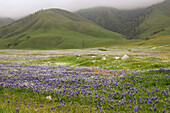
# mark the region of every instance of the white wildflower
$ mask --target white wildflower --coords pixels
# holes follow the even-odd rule
[[[154,47],[151,49],[156,49],[158,47]]]
[[[120,59],[120,57],[115,57],[116,60]]]
[[[93,63],[97,62],[95,61],[97,60],[92,60]]]
[[[91,76],[92,80],[95,76]]]
[[[106,57],[102,57],[102,60],[106,60]]]
[[[96,56],[91,56],[91,58],[96,58]]]
[[[45,98],[51,100],[52,99],[51,96],[48,96]]]

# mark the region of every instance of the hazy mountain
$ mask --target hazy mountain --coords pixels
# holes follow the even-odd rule
[[[41,49],[72,48],[80,48],[91,47],[102,46],[113,45],[119,43],[123,43],[121,42],[125,40],[122,35],[107,30],[101,27],[82,17],[70,12],[64,10],[56,9],[50,9],[46,10],[42,10],[30,15],[7,26],[0,28],[0,48],[9,48],[30,49]]]
[[[14,20],[10,18],[4,18],[0,17],[0,27],[7,25],[15,21],[16,20]]]
[[[148,8],[138,8],[138,9],[124,10],[119,10],[126,15],[126,17],[127,15],[129,19],[132,19],[137,17],[144,13],[144,11]]]
[[[139,23],[135,20],[133,19],[135,18],[142,14],[145,10],[146,9],[142,9],[126,10],[119,10],[114,8],[108,7],[96,7],[98,8],[84,9],[80,10],[76,12],[75,13],[88,19],[101,26],[102,27],[111,31],[120,33],[126,35],[134,29],[134,27],[139,26],[137,25],[141,23]]]
[[[102,27],[103,27],[111,31],[117,32],[122,34],[126,34],[128,33],[130,28],[126,28],[129,23],[126,22],[130,19],[129,18],[126,14],[121,11],[118,10],[114,8],[106,7],[97,7],[95,8],[87,9],[83,9],[76,12],[75,13],[86,18],[99,25]]]
[[[162,3],[156,5],[150,6],[152,7],[147,8],[145,12],[136,18],[135,18],[140,24],[133,29],[128,35],[132,37],[136,37],[146,39],[153,37],[161,36],[170,35],[170,0],[167,0]],[[140,23],[139,21],[140,19]]]
[[[76,12],[75,13],[80,15],[86,18],[103,27],[111,31],[120,33],[125,35],[130,39],[138,38],[147,39],[153,37],[157,35],[166,35],[170,34],[170,0],[167,0],[163,2],[152,6],[148,8],[139,9],[129,10],[119,10],[114,8],[104,7],[100,7],[88,9],[83,9]]]

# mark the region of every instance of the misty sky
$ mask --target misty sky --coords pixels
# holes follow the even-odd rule
[[[133,9],[133,8],[149,6],[156,3],[164,1],[165,0],[0,0],[0,17],[4,17],[19,18],[27,15],[41,9],[55,8],[59,8],[71,11],[75,11],[79,9],[89,8],[94,7],[101,6],[105,6],[114,7],[120,9],[126,9],[128,8]]]

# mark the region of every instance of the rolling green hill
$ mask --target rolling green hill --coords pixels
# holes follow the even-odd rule
[[[130,10],[120,10],[113,8],[106,7],[102,7],[87,9],[83,9],[76,12],[75,13],[80,15],[86,18],[103,27],[111,31],[120,33],[124,35],[129,39],[136,39],[138,38],[147,40],[151,38],[164,36],[169,35],[170,35],[170,0],[165,0],[164,2],[151,6],[147,8]]]
[[[108,7],[95,7],[97,8],[83,9],[75,12],[75,13],[88,19],[101,26],[102,27],[111,31],[120,33],[124,35],[126,35],[134,29],[134,27],[138,26],[140,23],[140,21],[134,19],[136,18],[145,11],[145,8],[141,9],[127,10],[119,10],[114,8]]]
[[[154,5],[150,7],[141,15],[136,19],[142,19],[142,22],[131,31],[128,35],[130,35],[134,37],[137,37],[143,39],[147,39],[157,37],[163,36],[170,35],[170,0],[167,0],[159,4],[155,5]]]
[[[7,25],[15,21],[16,20],[14,20],[10,18],[4,18],[0,17],[0,27]]]
[[[0,28],[0,48],[3,49],[61,49],[80,48],[84,48],[102,46],[106,46],[123,43],[122,42],[126,40],[124,39],[122,35],[107,30],[95,24],[90,21],[85,19],[82,17],[67,11],[59,9],[50,9],[46,10],[42,10],[30,15],[7,26]]]
[[[122,34],[126,34],[128,31],[128,29],[126,29],[126,21],[128,20],[128,16],[123,13],[120,11],[114,8],[108,7],[95,7],[97,8],[83,9],[76,12],[75,13],[83,17],[88,19],[104,28],[109,30],[112,31],[117,32]]]

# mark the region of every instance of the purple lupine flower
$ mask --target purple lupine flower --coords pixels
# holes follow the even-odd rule
[[[113,108],[113,106],[109,106],[111,107],[112,110]]]
[[[138,111],[138,107],[136,107],[136,113]]]
[[[40,107],[42,107],[44,106],[40,104]]]
[[[19,109],[16,109],[16,112],[19,113]]]
[[[61,105],[56,106],[59,108],[60,106]]]
[[[151,112],[152,110],[152,108],[150,107]]]
[[[100,112],[102,113],[102,109],[100,107]]]
[[[140,106],[140,109],[142,109],[142,106]]]
[[[129,108],[132,108],[131,104],[130,106],[129,104]]]
[[[154,107],[154,111],[156,111],[156,104]]]
[[[165,103],[166,102],[169,100],[165,99]]]

